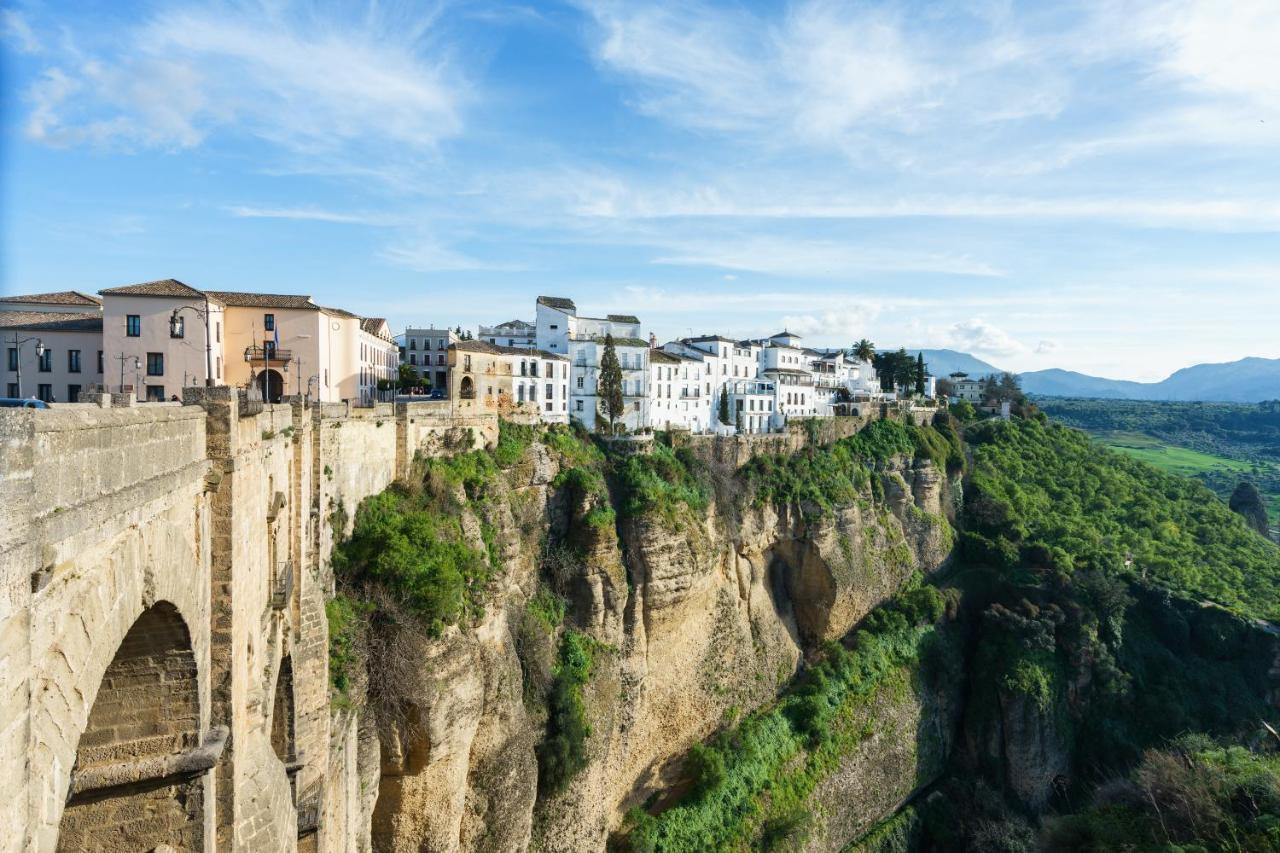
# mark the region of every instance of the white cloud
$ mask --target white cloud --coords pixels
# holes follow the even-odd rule
[[[1241,97],[1273,109],[1280,106],[1280,63],[1277,59],[1277,50],[1280,45],[1280,6],[1272,0],[1174,0],[1158,7],[1146,17],[1147,37],[1164,43],[1165,54],[1160,66],[1163,71],[1189,88],[1208,94]]]
[[[26,129],[31,138],[53,145],[104,144],[182,148],[198,145],[211,133],[224,129],[265,139],[299,154],[322,155],[350,145],[429,146],[461,129],[459,110],[466,89],[444,53],[430,44],[430,15],[410,26],[373,6],[369,14],[335,17],[301,3],[242,3],[209,9],[192,6],[168,6],[135,28],[114,34],[98,51],[67,47],[29,92],[33,107]],[[98,42],[80,33],[80,41]]]
[[[512,272],[524,269],[521,265],[491,261],[471,256],[430,239],[411,242],[404,242],[386,247],[379,252],[379,257],[393,265],[421,272],[495,271]]]
[[[873,304],[867,304],[859,308],[855,307],[826,311],[814,314],[786,315],[781,319],[785,329],[802,336],[852,338],[860,334],[879,314],[879,307]]]
[[[974,318],[953,325],[948,331],[947,338],[948,346],[963,351],[986,355],[1012,357],[1026,354],[1028,348],[1004,331],[979,318]]]
[[[0,9],[0,36],[13,45],[18,52],[26,54],[37,54],[41,52],[42,46],[25,16],[16,9]]]
[[[275,208],[244,206],[227,207],[228,212],[239,218],[252,218],[283,219],[341,224],[353,224],[377,226],[391,225],[403,221],[400,217],[383,214],[347,213],[312,207],[283,207]]]
[[[962,255],[908,251],[831,242],[745,235],[739,238],[725,239],[689,240],[676,237],[655,238],[654,243],[667,253],[653,259],[654,264],[688,266],[705,266],[778,275],[835,278],[873,273],[922,272],[984,277],[999,276],[1000,271],[981,261]]]
[[[1034,351],[1036,354],[1043,355],[1052,353],[1059,349],[1060,345],[1058,341],[1051,339],[1041,339],[1038,343]]]

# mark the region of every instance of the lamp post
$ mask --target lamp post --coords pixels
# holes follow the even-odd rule
[[[174,309],[170,318],[170,335],[176,337],[181,325],[180,312],[184,310],[190,310],[204,320],[205,330],[206,370],[205,385],[210,387],[214,384],[212,374],[212,356],[210,326],[210,307],[207,292],[204,296],[204,309],[187,304]]]
[[[15,330],[12,337],[7,343],[14,345],[16,353],[16,360],[15,364],[17,384],[18,398],[22,397],[21,352],[21,346],[26,343],[34,340],[36,343],[36,353],[38,359],[42,358],[45,352],[45,348],[40,338],[35,337],[19,338]]]
[[[141,362],[139,357],[135,355],[128,355],[123,353],[115,358],[120,361],[120,383],[119,385],[120,393],[124,393],[124,385],[125,365],[128,359],[132,358],[135,372],[141,369]]]

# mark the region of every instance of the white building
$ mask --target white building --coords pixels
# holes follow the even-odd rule
[[[781,427],[783,422],[777,406],[778,391],[775,382],[765,379],[734,379],[724,385],[724,391],[728,395],[730,415],[738,432],[745,433],[763,433],[772,431]]]
[[[951,399],[964,400],[977,405],[982,404],[984,396],[985,380],[968,378],[967,375],[953,374],[951,378],[954,390]]]
[[[427,327],[406,329],[403,346],[400,352],[400,363],[414,367],[427,385],[433,389],[445,389],[446,396],[451,388],[449,369],[448,350],[451,345],[458,342],[458,337],[454,330],[446,328]]]
[[[5,353],[4,397],[34,397],[50,402],[77,402],[82,392],[104,383],[101,304],[95,297],[73,291],[0,297],[0,341]]]
[[[782,417],[783,423],[790,417],[810,417],[830,414],[830,392],[826,393],[824,401],[820,402],[813,372],[810,368],[811,359],[800,343],[800,336],[784,331],[760,342],[758,377],[775,383],[777,397],[776,410]]]
[[[700,357],[680,355],[661,349],[652,349],[649,355],[650,370],[648,411],[650,424],[653,428],[667,430],[678,429],[704,433],[711,425],[711,396],[707,390],[704,377],[705,361]]]
[[[495,326],[479,326],[477,337],[492,344],[517,348],[524,348],[531,349],[536,347],[537,337],[535,324],[519,319],[513,319]]]
[[[374,400],[389,400],[392,393],[389,387],[395,379],[398,371],[398,347],[392,337],[389,325],[384,318],[360,318],[360,363],[359,380],[360,396],[363,403],[371,404]]]
[[[536,305],[536,343],[538,349],[567,356],[570,362],[569,415],[589,428],[595,428],[599,411],[600,399],[597,393],[601,357],[605,348],[606,337],[611,336],[622,371],[624,410],[618,421],[632,432],[649,424],[647,387],[649,344],[641,338],[640,320],[632,315],[608,315],[603,318],[580,316],[572,300],[557,297],[539,296]]]

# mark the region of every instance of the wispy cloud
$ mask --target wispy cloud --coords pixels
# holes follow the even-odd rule
[[[666,247],[677,251],[653,259],[654,264],[717,267],[722,269],[782,275],[827,278],[873,273],[922,272],[969,276],[1000,276],[1001,272],[987,263],[961,255],[895,250],[871,246],[860,246],[800,239],[788,240],[777,237],[755,238],[746,235],[742,239],[679,243]]]
[[[191,5],[168,6],[133,27],[100,40],[87,33],[71,33],[72,45],[55,57],[28,93],[33,109],[25,130],[31,138],[57,147],[82,144],[187,148],[200,144],[212,133],[223,132],[257,137],[299,154],[323,154],[348,145],[429,146],[459,131],[467,85],[443,48],[433,43],[430,13],[411,19],[372,6],[365,14],[323,14],[310,3],[232,2],[213,9]]]
[[[519,264],[485,259],[466,254],[430,238],[393,244],[380,250],[379,255],[384,261],[399,267],[420,272],[516,272],[525,268]]]
[[[321,222],[339,224],[351,224],[375,226],[387,226],[405,223],[403,217],[395,215],[370,213],[352,213],[328,210],[314,207],[269,207],[231,206],[225,209],[234,216],[240,218],[280,219]]]

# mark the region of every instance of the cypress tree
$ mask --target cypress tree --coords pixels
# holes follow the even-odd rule
[[[604,350],[600,360],[600,373],[597,385],[597,394],[599,398],[600,411],[608,420],[610,436],[616,433],[616,421],[624,412],[624,404],[622,384],[622,374],[613,339],[611,334],[606,334]]]

